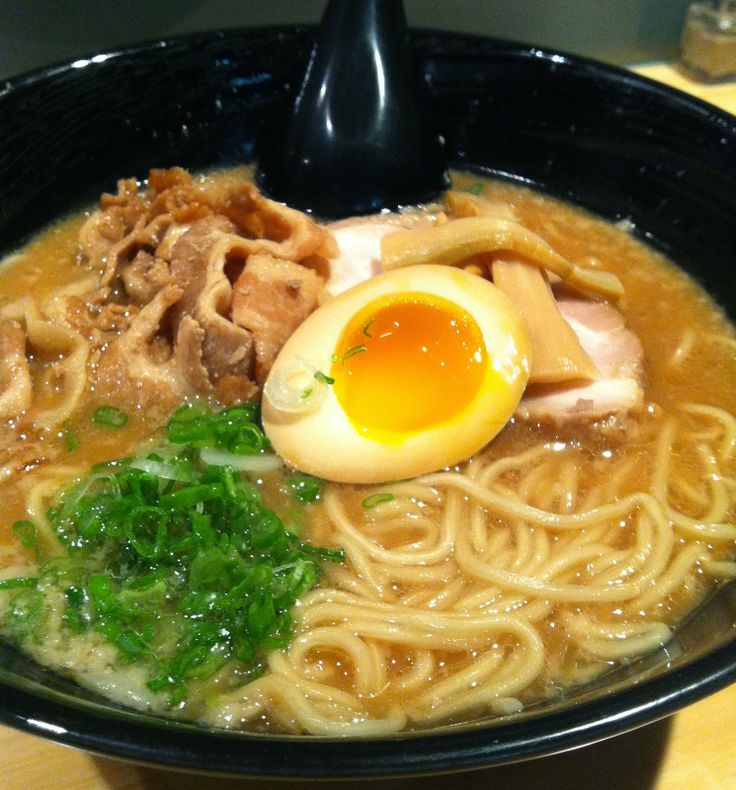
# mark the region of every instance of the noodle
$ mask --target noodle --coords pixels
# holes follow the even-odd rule
[[[339,587],[316,590],[303,600],[299,616],[300,636],[277,668],[297,696],[312,652],[337,651],[354,672],[350,711],[369,713],[372,699],[403,699],[410,725],[417,727],[519,708],[532,689],[569,681],[570,671],[547,657],[543,634],[554,624],[574,654],[588,657],[575,676],[580,683],[620,660],[629,660],[663,646],[672,636],[671,626],[654,615],[662,601],[677,595],[698,572],[733,577],[734,562],[710,560],[707,545],[697,539],[683,546],[676,529],[727,539],[735,525],[725,522],[729,510],[714,476],[729,460],[731,443],[721,438],[729,416],[715,408],[685,410],[698,416],[698,425],[688,427],[688,417],[670,418],[660,428],[651,460],[649,485],[622,497],[616,493],[632,474],[633,456],[582,495],[581,458],[559,460],[560,451],[548,443],[535,445],[513,456],[474,459],[466,471],[433,474],[390,489],[396,499],[356,523],[349,496],[336,487],[325,495],[324,512],[332,523],[334,543],[345,546],[352,564],[370,588],[341,591]],[[668,494],[677,480],[668,459],[675,442],[693,448],[708,472],[704,494],[694,504],[704,511],[702,522],[668,505]],[[425,529],[410,550],[383,546],[380,538],[391,535],[402,512],[405,530],[410,530],[421,498],[423,522],[441,513],[436,530]],[[381,667],[392,667],[396,650],[405,651],[408,669],[378,673],[364,646],[371,645],[383,655]],[[322,732],[328,723],[302,719],[295,710],[297,729]],[[380,581],[381,574],[412,591],[398,597]],[[718,439],[714,447],[704,447],[700,440],[705,429]],[[619,616],[611,620],[608,602],[620,604]],[[250,698],[238,691],[228,705]],[[344,568],[331,572],[333,580],[344,577]],[[387,721],[384,733],[393,731]]]

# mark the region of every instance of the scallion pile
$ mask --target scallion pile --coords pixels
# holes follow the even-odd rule
[[[214,676],[226,664],[237,667],[236,675],[244,681],[258,673],[268,650],[287,646],[292,636],[292,606],[320,575],[322,561],[342,561],[341,550],[315,547],[301,541],[264,502],[257,486],[242,469],[274,468],[267,440],[260,427],[257,406],[243,405],[212,414],[199,406],[184,406],[173,415],[168,426],[168,443],[146,457],[122,459],[93,467],[91,474],[61,494],[47,515],[66,551],[64,556],[44,563],[39,578],[10,580],[5,589],[19,588],[9,605],[7,622],[18,641],[43,638],[46,604],[43,591],[52,588],[64,593],[64,627],[75,633],[95,631],[116,647],[123,662],[145,662],[150,690],[167,690],[171,706],[184,701],[191,683]],[[303,502],[310,502],[319,496],[319,481],[304,477],[287,483]],[[27,548],[33,548],[33,524],[20,521],[15,530]]]

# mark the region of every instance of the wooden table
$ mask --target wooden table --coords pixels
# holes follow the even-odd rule
[[[400,780],[379,783],[381,787],[429,790],[433,788],[473,790],[477,788],[513,788],[517,790],[570,790],[594,788],[606,790],[729,790],[736,787],[736,689],[736,684],[662,721],[630,733],[575,751],[526,763],[447,777]],[[85,788],[102,788],[140,790],[192,790],[204,787],[215,790],[255,787],[265,790],[272,788],[315,788],[314,783],[214,779],[144,767],[97,757],[57,745],[5,727],[0,727],[0,790],[81,790]],[[694,82],[666,64],[649,64],[635,68],[638,73],[687,91],[736,115],[736,83],[706,87]]]
[[[635,71],[642,75],[662,82],[677,89],[687,92],[724,109],[732,114],[736,115],[736,81],[731,81],[727,83],[708,85],[694,81],[678,68],[662,63],[652,63],[634,67]]]

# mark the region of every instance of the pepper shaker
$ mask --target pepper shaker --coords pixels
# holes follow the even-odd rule
[[[724,81],[736,78],[736,0],[720,0],[720,2],[695,2],[689,6],[681,39],[681,60],[683,65],[694,78],[708,82]]]

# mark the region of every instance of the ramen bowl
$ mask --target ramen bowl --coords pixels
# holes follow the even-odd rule
[[[706,104],[619,69],[540,48],[457,35],[418,32],[414,38],[415,51],[432,95],[453,166],[533,187],[613,221],[626,221],[636,234],[677,262],[708,290],[732,318],[736,317],[733,218],[736,214],[736,119]],[[689,616],[666,647],[624,665],[553,700],[532,705],[520,713],[385,737],[346,738],[252,734],[209,729],[124,709],[33,663],[6,643],[0,643],[0,722],[93,752],[151,764],[223,773],[291,777],[364,777],[450,771],[517,761],[577,747],[657,720],[736,680],[736,586],[725,583]],[[144,175],[150,167],[181,165],[193,170],[251,162],[258,138],[303,71],[313,36],[311,28],[270,28],[202,34],[97,54],[15,78],[0,87],[0,252],[9,252],[53,219],[89,204],[123,175]]]

